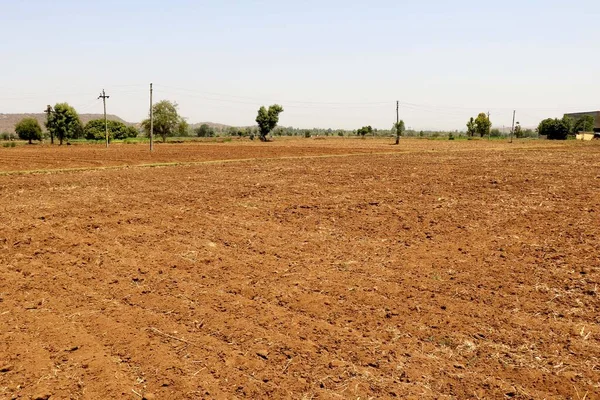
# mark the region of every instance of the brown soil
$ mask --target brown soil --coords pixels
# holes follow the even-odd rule
[[[271,143],[251,142],[247,139],[240,140],[236,139],[228,143],[196,143],[186,144],[156,143],[155,152],[149,153],[147,144],[114,144],[107,150],[103,144],[91,145],[56,146],[44,145],[23,145],[13,148],[0,148],[0,173],[7,173],[17,171],[31,171],[76,168],[120,167],[144,164],[149,165],[164,163],[199,163],[212,161],[263,158],[301,157],[325,155],[341,155],[371,153],[388,153],[421,151],[428,152],[477,150],[486,149],[503,149],[507,146],[496,141],[474,141],[455,143],[450,141],[404,140],[402,146],[392,146],[393,140],[356,139],[352,138],[306,139],[298,140],[283,138]],[[547,142],[525,141],[513,146],[518,148],[561,147],[565,144]]]
[[[185,399],[279,398],[582,399],[600,398],[600,189],[599,144],[532,142],[515,143],[406,140],[398,148],[381,141],[337,140],[311,141],[301,140],[262,144],[161,145],[151,157],[142,145],[112,146],[108,151],[97,146],[0,148],[0,171],[85,167],[89,169],[42,174],[0,173],[0,399],[127,398]],[[185,162],[193,164],[153,168],[94,168],[161,162]],[[240,158],[237,162],[200,162]]]

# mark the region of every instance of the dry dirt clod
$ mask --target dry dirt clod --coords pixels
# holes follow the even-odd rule
[[[144,393],[142,400],[156,400],[157,398],[154,394],[150,393],[146,393],[145,395]]]
[[[40,392],[32,397],[33,399],[34,400],[49,400],[52,395],[51,393],[45,392]]]
[[[257,356],[265,360],[268,360],[268,351],[263,349],[256,352]]]

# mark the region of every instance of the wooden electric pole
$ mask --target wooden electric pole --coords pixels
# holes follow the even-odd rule
[[[490,117],[490,113],[488,110],[487,116],[489,125],[488,130],[488,140],[492,139],[491,138],[491,126]]]
[[[47,109],[43,111],[47,114],[47,125],[49,124],[50,120],[50,116],[53,111],[52,107],[49,105],[47,105]],[[54,144],[54,136],[53,129],[50,129],[49,127],[51,142],[51,144]],[[47,127],[48,129],[48,126]]]
[[[510,139],[510,143],[514,142],[513,141],[513,137],[515,126],[515,120],[516,110],[514,110],[513,113],[513,118],[511,132]]]
[[[149,134],[150,142],[150,150],[152,153],[153,149],[153,97],[152,99],[153,93],[153,85],[154,84],[150,83],[150,130]]]
[[[98,98],[98,99],[102,98],[103,99],[104,111],[105,133],[106,148],[110,147],[109,146],[109,142],[108,127],[107,122],[106,103],[106,99],[110,97],[105,94],[105,90],[103,88],[102,92]]]
[[[397,112],[396,132],[397,130],[396,141],[395,145],[399,145],[400,136],[399,125],[399,101],[397,101],[396,114]]]

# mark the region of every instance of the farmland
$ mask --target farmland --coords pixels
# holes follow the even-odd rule
[[[299,140],[262,143],[159,144],[151,155],[143,145],[19,146],[0,150],[0,398],[121,398],[176,399],[287,398],[542,399],[590,399],[600,397],[600,190],[600,146],[596,143],[528,141],[519,142],[402,140],[400,146],[390,146],[390,140]]]

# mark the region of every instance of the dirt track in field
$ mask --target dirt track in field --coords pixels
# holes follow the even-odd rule
[[[148,398],[165,399],[302,398],[527,399],[589,399],[600,398],[600,146],[596,144],[532,142],[514,143],[405,140],[399,149],[381,141],[336,140],[298,141],[262,144],[163,145],[150,157],[140,145],[113,146],[109,151],[96,146],[0,148],[0,171],[83,168],[90,170],[45,174],[0,175],[0,399],[23,398]],[[175,162],[196,163],[244,158],[238,162],[102,170],[95,167]]]

